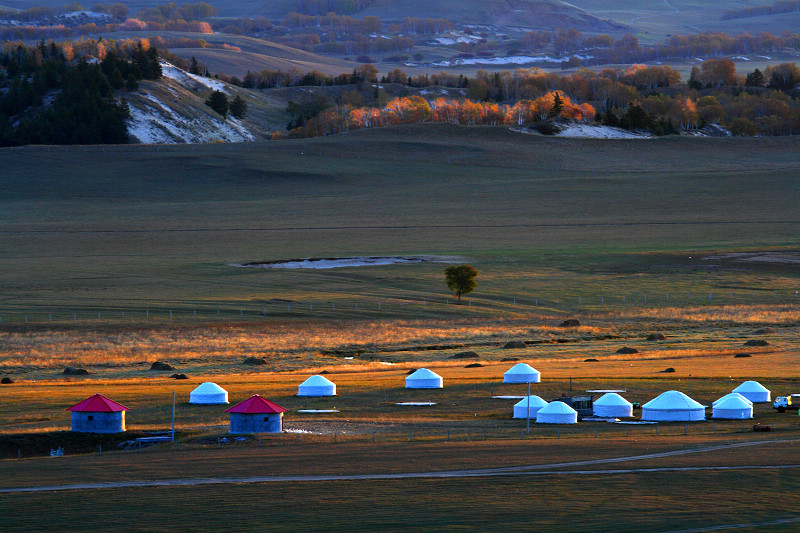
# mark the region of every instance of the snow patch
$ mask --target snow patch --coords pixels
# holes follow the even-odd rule
[[[497,65],[516,64],[521,65],[535,63],[561,63],[569,60],[572,56],[582,60],[594,58],[590,55],[571,55],[562,57],[540,56],[512,56],[496,57],[474,58],[458,58],[435,62],[431,66],[441,66],[480,65]]]
[[[131,117],[128,121],[128,133],[143,144],[161,144],[223,142],[242,142],[255,140],[254,136],[237,120],[230,117],[225,121],[208,114],[202,117],[198,114],[197,118],[186,117],[176,112],[166,104],[151,94],[146,93],[142,95],[148,102],[128,102]]]
[[[188,89],[196,91],[203,87],[222,92],[226,94],[230,94],[223,82],[203,76],[188,73],[167,62],[161,62],[162,72],[162,76],[166,77],[175,81]]]
[[[387,257],[376,256],[372,257],[359,257],[314,259],[310,258],[293,260],[232,264],[232,266],[265,269],[326,269],[348,267],[375,266],[381,266],[399,264],[408,264],[428,262],[450,262],[452,258],[425,256],[393,256]]]
[[[649,134],[634,132],[607,126],[600,126],[584,124],[571,124],[556,134],[556,136],[572,138],[620,139],[644,139],[653,138]]]

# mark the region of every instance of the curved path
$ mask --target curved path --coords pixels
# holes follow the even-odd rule
[[[797,442],[797,440],[769,440],[732,444],[631,456],[603,459],[509,467],[420,472],[363,474],[288,475],[235,478],[224,477],[216,478],[179,478],[156,480],[122,481],[12,488],[0,488],[0,493],[19,493],[76,490],[144,487],[189,486],[216,484],[268,483],[275,482],[310,482],[436,478],[459,478],[518,475],[598,475],[640,473],[778,469],[799,469],[800,464],[779,465],[710,466],[688,467],[669,467],[630,469],[576,470],[552,470],[557,469],[645,460],[771,444]]]

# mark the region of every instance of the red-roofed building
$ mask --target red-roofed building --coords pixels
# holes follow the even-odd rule
[[[237,434],[268,433],[280,433],[282,429],[282,423],[283,413],[288,410],[256,394],[244,401],[226,410],[230,415],[230,433]]]
[[[125,412],[128,408],[99,394],[94,395],[67,409],[72,412],[72,431],[77,432],[104,433],[115,433],[125,431]]]

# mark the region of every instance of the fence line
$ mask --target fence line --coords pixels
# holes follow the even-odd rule
[[[532,424],[528,433],[523,425],[518,428],[427,428],[422,426],[404,431],[348,433],[340,432],[321,434],[295,432],[290,429],[280,434],[259,434],[247,436],[235,436],[227,435],[200,438],[196,441],[182,441],[178,434],[174,443],[153,444],[152,451],[177,451],[202,448],[229,449],[244,447],[261,447],[288,446],[306,444],[329,444],[336,445],[361,444],[456,442],[494,441],[498,440],[539,441],[543,440],[623,438],[633,439],[682,437],[692,435],[714,435],[727,436],[752,433],[756,419],[738,420],[705,420],[706,422],[638,424],[618,424],[580,423],[576,425]],[[20,448],[11,453],[0,454],[0,461],[38,456]],[[148,446],[133,445],[123,449],[137,453],[148,450]],[[110,449],[97,448],[96,454],[109,453]],[[66,455],[75,454],[68,449],[64,449]],[[773,423],[770,430],[776,430]]]
[[[463,298],[460,306],[453,297],[435,296],[414,299],[404,298],[362,298],[253,303],[245,305],[229,302],[218,305],[194,305],[188,302],[172,306],[163,304],[145,308],[130,306],[108,307],[86,306],[41,306],[17,309],[0,309],[0,326],[12,323],[63,322],[85,320],[120,320],[194,318],[243,319],[314,315],[348,316],[353,315],[406,313],[413,310],[437,313],[444,311],[481,314],[489,311],[493,312],[524,313],[540,310],[572,312],[652,308],[674,308],[686,305],[722,305],[765,304],[782,305],[800,303],[799,290],[772,290],[758,294],[754,291],[743,292],[729,291],[722,293],[696,293],[689,292],[654,294],[631,294],[569,295],[556,297],[522,296],[516,295],[499,297]]]

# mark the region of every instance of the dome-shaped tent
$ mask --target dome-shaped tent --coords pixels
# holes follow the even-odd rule
[[[631,417],[633,414],[633,405],[617,393],[607,393],[593,403],[593,415],[600,417]]]
[[[712,404],[712,407],[716,406],[719,403],[727,399],[732,397],[739,398],[745,402],[752,406],[753,402],[746,398],[740,394],[735,392],[731,392],[714,401]]]
[[[442,377],[426,368],[421,368],[405,378],[405,388],[421,388],[425,389],[434,388],[443,388],[443,381]]]
[[[732,391],[740,394],[754,403],[763,402],[770,402],[770,391],[756,381],[745,381]]]
[[[228,392],[213,382],[204,382],[193,390],[190,394],[189,404],[228,404]]]
[[[538,396],[532,394],[531,396],[527,396],[514,405],[513,412],[513,418],[517,419],[522,418],[520,419],[530,418],[535,419],[539,410],[547,405],[547,402]]]
[[[298,386],[298,396],[332,396],[336,395],[336,385],[331,381],[321,375],[313,375]]]
[[[716,419],[748,419],[753,417],[753,405],[744,398],[735,396],[733,394],[725,396],[713,404],[712,416]]]
[[[504,373],[504,383],[540,383],[540,372],[529,365],[525,363],[518,363]]]
[[[577,423],[578,412],[563,402],[559,401],[553,401],[543,407],[537,412],[536,423],[572,424]]]
[[[642,407],[642,420],[651,421],[697,421],[705,419],[705,407],[680,391],[671,390],[664,393],[646,403]]]

